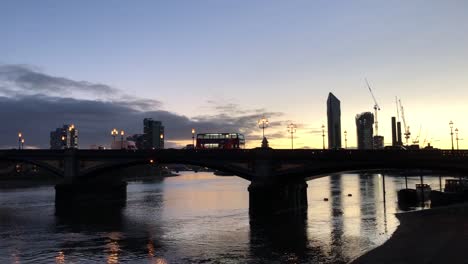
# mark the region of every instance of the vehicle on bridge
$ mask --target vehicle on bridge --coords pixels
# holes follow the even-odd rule
[[[241,149],[245,148],[245,138],[243,134],[237,133],[205,133],[203,134],[197,134],[196,147],[198,149]]]

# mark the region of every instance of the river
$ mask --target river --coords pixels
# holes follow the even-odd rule
[[[391,236],[399,224],[394,214],[398,209],[396,202],[396,191],[405,185],[404,178],[386,176],[386,204],[383,200],[382,176],[377,174],[348,174],[334,175],[308,181],[308,211],[305,217],[271,219],[267,221],[250,221],[248,210],[248,181],[232,176],[216,176],[208,172],[183,172],[180,176],[164,178],[158,181],[146,182],[129,182],[127,189],[127,206],[118,212],[81,213],[65,217],[55,215],[54,186],[0,190],[0,263],[226,263],[347,263],[365,252],[382,244]],[[430,183],[433,189],[439,189],[439,177],[425,177],[425,183]],[[419,178],[410,178],[409,185],[414,188],[414,183],[419,183]]]

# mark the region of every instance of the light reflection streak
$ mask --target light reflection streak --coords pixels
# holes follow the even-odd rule
[[[168,263],[164,258],[160,257],[155,257],[155,250],[154,243],[152,239],[149,239],[148,242],[147,247],[148,251],[148,255],[150,263],[155,264],[166,264]]]
[[[19,256],[17,255],[19,255],[17,251],[15,251],[15,252],[11,254],[12,262],[12,263],[17,264],[21,263],[20,260]]]
[[[119,263],[119,257],[120,247],[118,243],[118,242],[120,239],[120,234],[115,232],[113,232],[109,234],[110,239],[110,243],[107,245],[109,254],[107,260],[107,264],[115,264]]]
[[[65,255],[63,251],[60,251],[56,257],[55,258],[55,263],[58,264],[64,264],[65,262]]]

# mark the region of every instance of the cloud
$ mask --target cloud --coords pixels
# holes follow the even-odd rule
[[[17,134],[20,130],[24,134],[26,145],[44,148],[48,148],[50,131],[65,124],[74,123],[79,130],[79,144],[81,148],[86,148],[93,144],[99,144],[108,145],[111,141],[110,131],[114,128],[126,131],[126,135],[143,133],[143,118],[150,118],[162,121],[165,127],[166,139],[169,147],[191,140],[191,129],[195,128],[197,133],[216,132],[240,132],[245,134],[247,139],[257,139],[260,131],[256,122],[262,115],[280,117],[284,114],[277,112],[270,112],[263,109],[242,109],[236,104],[219,105],[214,103],[209,104],[215,111],[213,115],[204,115],[191,117],[167,111],[161,109],[161,104],[158,100],[141,98],[130,96],[115,88],[102,84],[95,84],[84,81],[76,81],[60,77],[56,77],[41,73],[32,67],[21,65],[0,65],[0,135],[0,146],[15,147],[17,142]],[[87,93],[92,99],[60,96],[74,90]],[[271,127],[282,125],[283,121],[269,123]],[[102,97],[93,99],[93,95]],[[106,94],[113,93],[112,97]]]
[[[97,95],[120,93],[120,91],[107,85],[92,83],[85,81],[76,81],[61,77],[56,77],[45,74],[30,66],[24,65],[0,65],[0,82],[2,82],[10,87],[14,88],[13,90],[24,93],[36,93],[59,94],[68,93],[78,91],[85,92]]]

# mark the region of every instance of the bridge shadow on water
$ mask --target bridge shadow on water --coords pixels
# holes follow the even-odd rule
[[[273,261],[279,261],[280,263],[299,262],[306,259],[309,254],[307,230],[307,214],[305,212],[293,214],[282,214],[270,216],[258,216],[250,218],[250,253],[253,263],[267,263]]]

